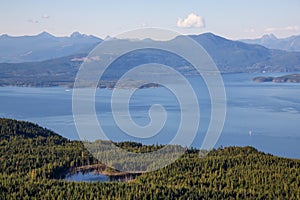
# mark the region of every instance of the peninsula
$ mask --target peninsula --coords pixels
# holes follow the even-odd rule
[[[300,74],[288,74],[290,75],[286,75],[278,77],[264,76],[256,77],[252,79],[255,82],[267,82],[284,83],[300,83]]]

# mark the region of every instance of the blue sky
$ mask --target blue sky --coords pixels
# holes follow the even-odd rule
[[[107,1],[99,0],[50,0],[52,1],[30,0],[23,1],[15,0],[2,0],[0,10],[0,34],[19,35],[34,35],[43,31],[47,31],[55,35],[62,36],[69,35],[75,31],[87,34],[92,34],[103,38],[108,35],[113,36],[125,31],[145,27],[159,27],[174,30],[184,34],[199,34],[205,32],[211,32],[231,39],[250,38],[260,37],[264,34],[273,33],[279,37],[284,37],[300,34],[300,0],[191,0],[187,1],[179,0],[114,0]]]

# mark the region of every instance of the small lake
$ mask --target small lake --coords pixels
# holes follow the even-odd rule
[[[79,173],[71,174],[67,175],[65,179],[66,181],[73,182],[109,182],[111,181],[108,176],[103,175],[101,174],[97,174],[93,172],[81,173],[83,172],[77,172]]]
[[[139,176],[141,174],[137,175],[133,174],[117,176],[109,176],[98,173],[94,171],[89,171],[91,172],[79,172],[71,174],[67,174],[64,180],[71,182],[127,182],[133,180]]]
[[[279,76],[284,74],[244,74],[227,74],[223,75],[227,98],[227,112],[226,119],[222,134],[215,147],[224,146],[243,146],[250,145],[262,151],[276,155],[292,158],[300,158],[300,84],[294,83],[256,83],[251,81],[252,78],[260,75],[267,76]],[[0,87],[0,117],[13,118],[30,121],[53,130],[61,135],[70,139],[79,139],[74,123],[72,113],[72,92],[62,87],[49,88]],[[132,141],[141,142],[147,144],[157,144],[155,143],[167,144],[177,131],[180,120],[180,108],[176,99],[173,94],[163,87],[158,88],[151,88],[138,90],[133,96],[130,102],[130,113],[133,119],[137,124],[144,125],[149,123],[148,111],[151,105],[156,104],[160,104],[164,106],[167,112],[168,116],[165,126],[160,133],[150,138],[144,139],[135,138],[123,133],[116,125],[111,111],[110,100],[112,94],[112,90],[98,89],[96,95],[96,101],[95,106],[98,118],[105,133],[107,133],[110,139],[116,141]],[[200,148],[210,120],[210,106],[209,95],[203,81],[196,77],[192,76],[189,79],[192,85],[198,90],[197,95],[200,106],[200,126],[196,137],[192,145]]]

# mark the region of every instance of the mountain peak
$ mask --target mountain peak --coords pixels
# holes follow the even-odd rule
[[[0,34],[0,38],[7,38],[11,37],[7,34],[2,34],[1,36]]]
[[[104,41],[113,40],[117,40],[117,38],[109,36],[110,35],[107,35],[104,40]]]
[[[199,35],[203,35],[203,36],[216,37],[217,35],[215,35],[214,33],[210,32],[203,33]],[[218,37],[219,37],[219,36]]]
[[[300,52],[300,35],[292,36],[284,38],[278,38],[273,34],[265,34],[267,35],[263,35],[261,38],[253,39],[245,39],[240,41],[251,44],[258,44],[266,47],[270,49],[277,49],[286,51],[297,52],[295,51]]]
[[[262,36],[262,39],[265,40],[277,40],[277,37],[273,34],[266,34]]]
[[[210,32],[206,32],[204,33],[192,35],[188,35],[188,36],[193,37],[220,37]]]
[[[191,38],[199,42],[200,41],[204,43],[208,42],[209,41],[213,41],[215,43],[223,42],[227,42],[231,41],[227,39],[210,32],[206,32],[208,33],[204,33],[197,35],[190,35]]]
[[[56,37],[54,36],[49,33],[45,31],[42,32],[36,36],[44,38],[49,38]]]
[[[81,32],[75,31],[77,32],[73,32],[70,36],[72,38],[81,38],[88,37],[88,35],[84,34],[79,33]]]

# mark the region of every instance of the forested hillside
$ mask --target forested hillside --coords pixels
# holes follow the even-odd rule
[[[6,36],[0,36],[0,72],[0,86],[10,86],[49,87],[61,86],[72,87],[77,73],[81,64],[92,49],[103,40],[90,36],[84,36],[76,34],[72,37],[62,38],[57,38],[46,33],[37,36],[18,38],[25,41],[25,45],[16,40],[17,38]],[[300,52],[290,52],[279,50],[269,49],[263,46],[245,43],[226,39],[210,33],[189,36],[203,47],[214,61],[221,73],[250,73],[273,72],[300,72]],[[108,82],[118,80],[126,72],[135,67],[143,64],[154,63],[164,64],[173,68],[185,75],[197,75],[198,73],[189,61],[185,60],[179,56],[169,52],[157,49],[144,48],[139,50],[129,52],[114,61],[101,78],[105,82],[100,83],[99,87],[113,87],[114,83]],[[160,42],[148,40],[135,41],[128,40],[125,45],[141,45],[146,47],[150,44],[166,45],[170,47],[175,46],[184,46],[181,36],[169,41],[160,41]],[[123,45],[124,40],[113,40],[108,44],[117,49]],[[67,43],[66,49],[56,46]],[[31,52],[28,56],[19,56]],[[14,63],[11,59],[17,57]],[[99,57],[106,56],[99,53]],[[14,53],[15,49],[19,52]]]
[[[142,175],[135,180],[127,183],[114,182],[110,183],[75,183],[57,179],[72,167],[96,163],[98,162],[85,150],[81,142],[68,140],[48,130],[31,123],[0,118],[0,199],[121,199],[212,199],[300,199],[300,161],[272,156],[258,151],[251,147],[226,147],[211,151],[205,156],[200,156],[199,151],[195,149],[191,149],[181,158],[171,165],[160,170]],[[129,142],[127,143],[119,143],[119,146],[138,152],[148,151],[144,145]]]

